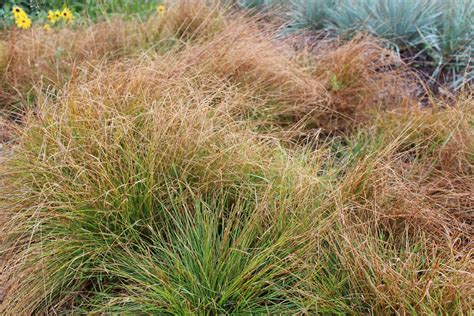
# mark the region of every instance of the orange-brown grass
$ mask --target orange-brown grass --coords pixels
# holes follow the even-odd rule
[[[469,311],[472,307],[472,298],[470,294],[472,290],[472,253],[461,254],[453,253],[426,244],[426,237],[422,234],[415,234],[405,239],[398,237],[404,243],[400,244],[374,224],[368,223],[355,223],[351,225],[345,224],[339,230],[336,237],[330,234],[328,244],[323,244],[319,249],[320,253],[328,252],[328,248],[333,250],[336,258],[326,264],[333,264],[332,271],[333,275],[338,275],[342,285],[338,288],[343,292],[346,288],[350,288],[347,296],[353,307],[364,313],[371,314],[383,314],[387,313],[404,314],[462,314]],[[313,283],[319,284],[318,273],[315,274]],[[321,256],[316,256],[317,260],[321,260]]]
[[[7,42],[0,39],[0,69],[3,73],[3,70],[7,65],[9,58],[9,53],[8,44]]]
[[[113,76],[111,80],[100,79],[103,89],[128,93],[132,96],[155,98],[161,94],[162,88],[171,86],[178,80],[188,80],[190,85],[196,84],[210,92],[217,87],[226,85],[235,86],[248,101],[241,104],[239,109],[233,109],[236,113],[263,112],[270,107],[274,110],[273,121],[297,106],[322,113],[329,110],[325,108],[327,93],[322,86],[292,60],[290,53],[271,41],[267,36],[260,34],[254,22],[243,19],[235,22],[222,32],[215,35],[212,40],[202,41],[178,51],[171,51],[167,54],[153,57],[138,63],[134,60],[129,60],[121,64],[115,64],[112,69],[100,71],[107,76]]]
[[[360,179],[348,192],[349,196],[363,192],[365,200],[370,202],[370,214],[378,215],[375,221],[393,225],[390,229],[395,232],[400,227],[402,232],[406,227],[421,229],[427,234],[444,240],[453,247],[457,245],[465,246],[472,238],[472,210],[474,206],[473,189],[473,180],[474,164],[473,160],[474,144],[472,135],[473,111],[473,101],[469,99],[459,101],[456,107],[441,109],[428,109],[424,110],[408,109],[381,115],[372,128],[374,132],[369,134],[376,150],[366,155],[354,171]]]
[[[101,69],[99,73],[105,74],[111,78],[98,77],[92,72],[88,76],[96,81],[102,81],[103,89],[120,92],[110,94],[119,100],[125,92],[142,97],[152,98],[160,95],[161,87],[173,85],[177,78],[185,78],[211,90],[216,85],[235,85],[248,100],[232,110],[240,117],[254,117],[260,125],[298,134],[320,129],[331,132],[346,130],[368,120],[377,109],[386,109],[413,105],[412,83],[403,76],[404,72],[398,69],[390,70],[391,63],[395,63],[395,57],[391,56],[389,61],[383,62],[383,58],[387,52],[367,39],[349,42],[337,49],[328,48],[325,55],[308,56],[306,51],[294,52],[291,47],[273,40],[273,30],[245,17],[234,16],[221,31],[216,31],[212,37],[197,38],[190,46],[174,48],[164,54],[150,56],[139,61],[133,59],[113,64],[110,70]],[[346,83],[336,83],[332,81],[334,76],[345,79]],[[395,83],[404,86],[401,93],[394,90]],[[337,92],[331,85],[338,84]],[[334,60],[344,60],[335,64]]]
[[[209,38],[222,29],[226,23],[225,12],[220,5],[219,1],[213,0],[209,1],[193,0],[182,0],[174,3],[166,14],[166,30],[168,34],[181,41],[185,41],[195,39],[204,40]]]
[[[274,29],[254,19],[233,14],[200,1],[182,1],[168,11],[161,40],[181,43],[165,48],[140,51],[145,40],[124,54],[121,41],[88,57],[65,59],[73,67],[61,73],[70,75],[65,86],[56,81],[54,97],[35,80],[51,70],[46,63],[24,85],[34,84],[36,112],[28,117],[13,156],[0,167],[0,239],[2,262],[0,294],[6,293],[0,308],[2,314],[68,313],[180,313],[387,314],[463,314],[472,310],[472,281],[473,99],[465,96],[454,107],[413,108],[412,82],[406,78],[403,65],[366,37],[311,53],[274,40]],[[311,148],[284,147],[289,136],[300,133],[311,136],[313,129],[340,135],[332,139],[311,139]],[[72,34],[79,57],[82,29],[59,31]],[[133,35],[136,30],[126,30],[133,41],[146,35]]]
[[[171,6],[170,10],[163,15],[157,14],[144,21],[124,21],[120,19],[114,19],[83,27],[71,28],[64,28],[48,32],[38,27],[28,31],[21,32],[17,30],[13,30],[7,33],[7,41],[0,42],[0,75],[2,79],[2,92],[0,96],[0,106],[4,109],[21,102],[24,108],[32,93],[33,88],[45,89],[49,86],[59,89],[70,80],[80,75],[82,68],[87,67],[93,68],[102,63],[122,57],[145,52],[149,49],[155,51],[165,51],[168,47],[184,43],[192,38],[209,36],[218,30],[223,22],[222,13],[217,4],[206,4],[202,1],[190,0],[177,3]]]
[[[3,107],[18,101],[27,102],[27,98],[33,87],[42,85],[46,86],[50,85],[59,88],[71,78],[76,76],[80,67],[92,65],[106,59],[130,53],[135,50],[137,46],[144,46],[152,30],[138,31],[144,25],[137,22],[124,22],[120,20],[113,20],[75,29],[64,28],[53,32],[47,32],[39,28],[25,32],[11,31],[7,45],[9,58],[8,63],[0,73],[2,77],[4,93],[11,99]]]
[[[14,127],[12,123],[6,119],[0,117],[0,144],[5,144],[10,141],[13,137],[14,131]]]
[[[39,29],[11,36],[9,46],[10,61],[3,76],[7,87],[3,103],[10,104],[20,100],[26,103],[34,88],[48,91],[54,95],[66,83],[87,73],[87,67],[92,69],[118,57],[136,55],[148,47],[147,55],[166,54],[162,57],[151,57],[156,68],[173,69],[165,76],[197,75],[201,78],[215,77],[225,82],[235,83],[250,91],[255,101],[261,104],[258,111],[253,111],[252,115],[270,121],[267,125],[284,127],[286,132],[290,131],[297,134],[320,129],[331,132],[345,130],[367,120],[371,109],[400,107],[415,103],[411,97],[411,83],[405,78],[403,67],[394,67],[400,61],[369,39],[360,38],[339,46],[331,45],[316,54],[304,50],[294,51],[291,46],[273,39],[277,30],[270,25],[263,24],[260,18],[247,18],[235,13],[230,13],[214,3],[208,3],[198,0],[188,0],[175,3],[164,16],[155,16],[144,22],[123,22],[116,20],[74,30],[64,29],[50,34]],[[127,67],[139,67],[132,61]],[[192,45],[181,46],[193,39]],[[402,87],[395,93],[393,87]]]
[[[311,64],[311,71],[330,93],[331,106],[337,114],[328,123],[340,128],[352,128],[369,119],[375,110],[388,110],[393,108],[410,107],[417,106],[418,102],[415,97],[416,87],[414,77],[400,59],[389,50],[384,48],[374,38],[359,36],[348,42],[339,42],[335,40],[321,40],[324,44],[319,44],[320,48],[312,49],[314,56],[304,62]]]
[[[413,106],[417,104],[415,97],[415,85],[412,79],[407,78],[410,73],[398,58],[380,46],[373,40],[366,38],[357,38],[338,47],[330,46],[314,55],[305,50],[293,51],[290,45],[273,40],[274,35],[273,31],[251,21],[243,20],[231,25],[211,41],[207,41],[201,46],[191,48],[187,64],[197,64],[199,70],[212,73],[257,93],[261,101],[273,104],[271,111],[273,118],[273,123],[285,126],[287,130],[308,132],[312,129],[322,129],[328,131],[340,131],[367,121],[375,110]]]
[[[355,134],[343,143],[348,147],[337,154],[343,156],[337,159],[336,166],[344,175],[336,182],[333,199],[327,199],[321,206],[335,211],[334,216],[335,222],[330,222],[330,226],[316,233],[319,243],[313,260],[321,261],[330,266],[315,273],[309,286],[315,293],[319,306],[327,306],[328,298],[338,291],[330,293],[324,292],[327,285],[320,279],[323,272],[338,276],[343,280],[338,290],[343,292],[347,286],[351,288],[350,293],[365,293],[361,296],[349,294],[354,305],[367,307],[365,312],[376,314],[384,313],[388,310],[401,314],[418,313],[461,313],[472,310],[473,261],[472,257],[474,190],[474,184],[473,99],[461,97],[455,107],[420,110],[407,109],[381,114],[374,124],[363,128],[361,134]],[[328,255],[329,248],[335,252],[334,256]]]

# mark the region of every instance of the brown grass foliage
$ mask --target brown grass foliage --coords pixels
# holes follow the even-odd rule
[[[83,68],[91,67],[126,56],[142,53],[148,49],[155,50],[166,49],[169,45],[183,43],[196,37],[204,38],[207,34],[211,34],[219,29],[223,22],[216,5],[210,6],[200,1],[186,1],[171,7],[170,11],[163,15],[152,16],[147,21],[124,21],[120,19],[113,19],[83,27],[73,28],[63,28],[49,32],[37,27],[24,33],[14,29],[7,35],[7,41],[0,42],[0,74],[3,82],[0,96],[1,108],[5,109],[19,102],[23,103],[24,108],[28,102],[28,97],[34,88],[46,89],[47,86],[60,87],[72,79],[80,75]]]
[[[373,199],[375,203],[369,213],[382,216],[375,221],[390,223],[392,231],[397,229],[399,223],[403,221],[402,230],[407,227],[421,228],[426,234],[446,238],[452,246],[469,244],[472,236],[472,215],[471,211],[473,207],[472,186],[474,144],[472,135],[473,107],[472,97],[458,102],[457,107],[445,109],[427,109],[423,110],[407,109],[381,115],[372,128],[374,132],[368,135],[377,140],[374,152],[364,157],[363,163],[359,163],[354,171],[361,179],[355,187],[348,188],[348,194],[362,193],[366,201]]]
[[[281,313],[462,314],[472,311],[472,233],[474,201],[474,104],[472,96],[460,96],[454,107],[438,102],[419,110],[412,76],[403,64],[370,38],[360,37],[348,42],[326,42],[317,49],[293,49],[294,40],[275,41],[275,29],[256,17],[250,18],[198,0],[177,2],[161,20],[158,16],[144,22],[110,21],[84,28],[60,30],[49,35],[40,30],[11,35],[5,73],[6,99],[23,98],[25,91],[35,91],[35,112],[27,116],[14,156],[1,167],[0,190],[2,273],[5,295],[0,313],[53,313],[69,310],[85,312],[168,312],[199,313],[266,312]],[[240,232],[240,221],[249,227],[236,240],[219,270],[214,267],[202,278],[203,262],[198,262],[196,271],[191,263],[207,250],[204,245],[185,260],[156,263],[147,248],[159,229],[173,226],[158,216],[139,213],[170,205],[173,221],[188,213],[172,208],[181,203],[194,211],[196,197],[213,196],[240,211],[229,226]],[[309,138],[312,147],[286,146],[295,135]],[[186,244],[176,252],[183,256],[195,244]],[[233,261],[236,246],[246,259]],[[245,273],[229,281],[240,264]],[[215,293],[237,297],[223,302]],[[165,294],[152,290],[158,284],[157,277]],[[171,236],[158,235],[169,243],[174,242]],[[181,268],[158,270],[167,264]],[[185,220],[197,223],[203,218],[193,217]],[[245,212],[252,212],[251,221],[246,222]],[[55,88],[44,89],[45,81]],[[112,243],[103,242],[113,235]]]
[[[67,81],[67,79],[77,75],[79,66],[96,63],[108,56],[112,57],[124,53],[139,44],[144,44],[146,35],[142,32],[131,32],[140,25],[117,21],[104,22],[76,30],[67,28],[56,31],[52,34],[40,29],[35,29],[30,32],[23,32],[13,31],[7,44],[9,60],[2,74],[6,97],[12,98],[12,102],[19,100],[25,101],[26,95],[36,85],[51,85],[59,87]],[[8,102],[4,106],[9,106]]]
[[[414,98],[416,87],[414,79],[410,79],[410,73],[405,65],[389,50],[382,48],[381,43],[377,43],[376,39],[360,36],[347,43],[333,43],[321,51],[315,51],[313,74],[322,82],[331,95],[331,104],[339,116],[346,119],[346,124],[349,129],[359,122],[367,120],[373,110],[389,110],[395,108],[412,107],[417,106],[418,101]],[[336,114],[334,118],[336,125],[344,123]]]
[[[13,33],[8,44],[10,59],[3,75],[6,87],[3,97],[5,106],[21,100],[23,104],[28,103],[28,96],[32,89],[53,90],[67,82],[88,73],[88,67],[92,69],[119,57],[135,55],[144,49],[160,54],[146,63],[129,60],[125,68],[144,67],[132,75],[145,77],[142,72],[148,73],[158,69],[172,69],[163,77],[187,75],[201,78],[214,77],[226,82],[236,83],[255,94],[262,111],[256,114],[269,117],[273,124],[284,126],[295,132],[321,128],[330,131],[345,129],[367,120],[370,109],[398,107],[414,103],[409,82],[404,76],[404,67],[394,67],[400,61],[369,39],[359,38],[339,46],[332,44],[316,54],[303,50],[294,52],[290,47],[272,39],[275,31],[272,27],[241,16],[235,16],[230,20],[224,18],[225,13],[216,5],[207,5],[200,1],[182,1],[171,7],[165,16],[156,16],[145,22],[125,22],[118,20],[110,21],[75,30],[63,29],[51,34],[39,29],[19,34]],[[189,45],[183,52],[181,47],[192,39],[194,45]],[[149,88],[154,90],[153,83],[148,83]],[[400,85],[405,88],[394,91]]]
[[[329,307],[330,298],[341,294],[348,287],[351,293],[364,293],[362,297],[350,294],[352,306],[367,306],[367,313],[378,314],[390,311],[402,314],[420,313],[460,313],[471,310],[472,267],[473,214],[474,170],[473,115],[474,103],[471,97],[460,97],[455,107],[439,107],[421,110],[412,108],[383,113],[370,125],[352,132],[342,143],[342,148],[336,145],[334,168],[341,173],[319,207],[332,213],[330,220],[313,232],[316,246],[309,260],[309,267],[316,270],[308,285],[315,295],[313,302],[322,311]],[[329,287],[322,275],[344,275],[342,283]]]
[[[172,6],[167,14],[167,23],[166,27],[169,34],[183,41],[195,39],[204,40],[210,38],[217,32],[223,29],[226,20],[224,16],[224,13],[220,7],[218,1],[214,0],[209,1],[206,3],[203,1],[186,0],[182,1],[178,1]]]

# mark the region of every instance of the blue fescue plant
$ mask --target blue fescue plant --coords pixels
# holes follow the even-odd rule
[[[431,47],[430,54],[437,64],[433,77],[438,77],[443,69],[447,70],[448,75],[452,82],[452,87],[460,89],[465,83],[474,82],[474,67],[472,59],[474,55],[474,47],[473,43],[474,39],[474,2],[471,0],[449,0],[441,4],[443,14],[437,26],[436,33],[427,43]]]
[[[412,57],[417,67],[417,57],[425,56],[421,59],[428,61],[428,67],[431,71],[430,76],[433,81],[448,81],[450,86],[455,90],[473,82],[474,76],[472,59],[473,53],[472,42],[474,38],[474,1],[470,0],[290,0],[288,8],[288,15],[292,21],[292,29],[308,29],[316,31],[323,30],[338,36],[350,37],[359,31],[388,40],[389,46],[399,52],[403,52]],[[268,1],[254,1],[245,2],[265,5]]]

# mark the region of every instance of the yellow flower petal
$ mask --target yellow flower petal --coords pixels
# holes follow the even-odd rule
[[[58,13],[58,17],[55,12],[50,10],[49,12],[48,10],[48,15],[47,19],[48,17],[49,22],[54,24],[58,19],[59,18],[59,14]]]
[[[21,8],[17,6],[16,6],[12,8],[12,12],[14,16],[15,19],[23,19],[23,18],[27,17],[27,15],[25,11]]]
[[[17,26],[22,29],[26,29],[25,30],[30,28],[32,23],[31,19],[29,19],[26,15],[25,17],[19,18],[15,21]]]
[[[65,8],[61,13],[61,17],[63,20],[68,22],[73,20],[74,18],[72,11],[68,8]]]

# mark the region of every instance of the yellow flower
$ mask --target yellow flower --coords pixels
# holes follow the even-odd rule
[[[54,14],[56,18],[56,20],[59,20],[61,16],[61,12],[58,10],[57,9],[54,13]]]
[[[166,12],[166,8],[165,5],[159,5],[157,8],[157,12],[160,14],[164,14]]]
[[[29,19],[29,17],[25,15],[24,17],[19,17],[21,18],[16,19],[16,22],[15,20],[17,26],[22,29],[26,29],[25,30],[30,28],[32,23],[31,19]]]
[[[54,24],[59,18],[60,14],[60,12],[58,11],[55,12],[50,10],[49,12],[48,10],[48,17],[47,17],[50,23]]]
[[[14,6],[12,9],[12,10],[14,17],[16,20],[21,19],[27,17],[27,15],[23,9],[17,6]]]
[[[51,28],[49,24],[44,24],[43,28],[46,32],[50,32],[51,30]]]
[[[15,22],[18,27],[22,29],[27,29],[31,27],[32,22],[31,20],[23,9],[17,6],[13,6],[12,10],[15,20]]]
[[[74,17],[71,10],[69,8],[65,8],[61,13],[61,18],[62,16],[63,20],[68,22],[73,20],[74,18]]]

